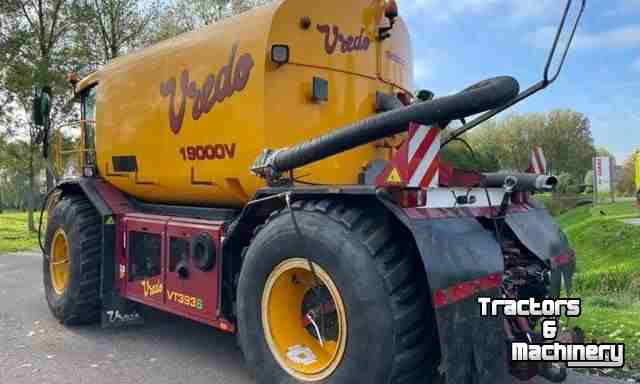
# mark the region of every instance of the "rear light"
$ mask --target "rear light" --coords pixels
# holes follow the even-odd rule
[[[385,10],[385,17],[391,20],[393,20],[398,17],[399,13],[397,4],[395,0],[389,0],[387,3]]]
[[[426,206],[427,202],[427,190],[423,189],[394,189],[389,191],[398,205],[403,208],[410,208],[421,207]]]
[[[388,1],[385,7],[385,16],[389,21],[389,26],[380,27],[378,33],[378,38],[381,42],[387,39],[392,35],[389,33],[393,28],[397,18],[399,14],[397,4],[395,0],[388,0]]]

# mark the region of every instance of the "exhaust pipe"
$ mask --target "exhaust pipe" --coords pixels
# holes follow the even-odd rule
[[[548,175],[525,173],[484,173],[482,175],[481,186],[487,188],[503,188],[505,185],[510,183],[514,191],[523,192],[538,192],[551,191],[558,183],[557,177]]]
[[[517,96],[519,91],[519,84],[514,78],[505,76],[486,80],[476,84],[457,94],[411,105],[376,115],[340,128],[321,136],[288,148],[276,150],[265,150],[252,165],[251,171],[256,175],[270,179],[276,178],[281,174],[371,142],[406,131],[412,122],[427,125],[459,119],[483,112],[503,105]]]

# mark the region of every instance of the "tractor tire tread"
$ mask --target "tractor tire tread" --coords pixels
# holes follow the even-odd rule
[[[343,226],[346,231],[352,232],[368,251],[384,283],[392,304],[395,346],[393,353],[394,358],[390,384],[400,384],[418,381],[417,378],[424,379],[426,359],[434,334],[425,332],[427,326],[434,328],[434,324],[426,325],[427,314],[425,290],[418,286],[421,282],[417,277],[411,257],[392,239],[393,233],[387,213],[371,213],[362,208],[332,199],[321,200],[299,200],[292,203],[291,208],[295,211],[304,211],[323,215]],[[290,215],[287,207],[273,212],[263,225],[258,226],[254,232],[254,237],[271,221],[284,214]]]
[[[100,319],[101,302],[100,298],[101,238],[101,222],[97,212],[85,196],[79,195],[70,195],[62,198],[59,202],[60,207],[54,208],[62,210],[61,215],[61,220],[72,223],[72,232],[67,236],[73,236],[74,240],[69,244],[71,255],[76,255],[77,259],[71,259],[77,265],[78,270],[76,287],[73,291],[64,293],[69,296],[65,309],[57,312],[56,316],[60,322],[66,325],[76,325],[93,323]]]

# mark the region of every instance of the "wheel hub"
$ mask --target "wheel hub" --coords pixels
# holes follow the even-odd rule
[[[62,295],[66,289],[68,283],[69,273],[69,248],[67,238],[64,231],[61,227],[55,233],[53,237],[49,260],[51,281],[53,289],[58,295]]]
[[[289,259],[277,266],[269,276],[263,293],[262,308],[262,315],[265,337],[272,353],[282,368],[296,378],[305,381],[320,381],[331,375],[342,360],[346,345],[347,322],[344,304],[336,286],[326,271],[314,263],[315,277],[306,259]]]

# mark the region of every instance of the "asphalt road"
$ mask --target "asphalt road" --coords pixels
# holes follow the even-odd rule
[[[0,255],[0,384],[117,384],[121,383],[180,384],[253,384],[244,366],[243,358],[233,336],[215,330],[206,326],[156,311],[151,311],[144,326],[117,330],[104,330],[97,326],[66,328],[60,325],[50,314],[44,298],[41,280],[41,256],[34,253]],[[602,378],[590,378],[572,375],[568,384],[615,384],[623,382]],[[544,384],[544,380],[529,383]]]

